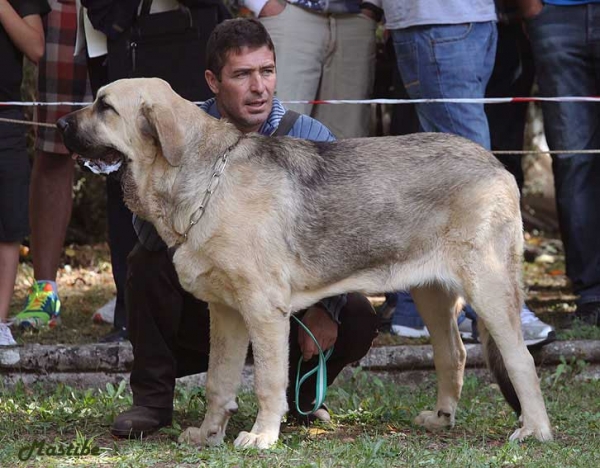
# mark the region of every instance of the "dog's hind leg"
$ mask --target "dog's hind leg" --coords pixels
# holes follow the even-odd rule
[[[429,430],[434,431],[453,426],[455,421],[455,413],[462,389],[466,352],[460,336],[456,318],[459,295],[440,285],[433,284],[412,289],[411,293],[418,310],[430,333],[433,347],[438,389],[437,403],[434,411],[423,411],[415,418],[415,423],[424,427]]]
[[[263,449],[271,447],[278,440],[281,421],[287,410],[286,394],[288,375],[290,321],[289,312],[270,306],[268,301],[262,301],[262,306],[242,313],[250,313],[246,319],[252,345],[254,360],[255,392],[258,400],[259,410],[256,420],[250,432],[242,431],[234,441],[234,445],[241,448],[252,447]]]
[[[207,410],[204,420],[200,428],[189,427],[179,436],[179,441],[201,446],[212,446],[221,444],[224,438],[227,425],[230,418],[238,409],[236,398],[248,348],[249,338],[246,326],[239,312],[224,305],[211,303],[209,307],[210,313],[210,352],[206,386]]]
[[[483,265],[475,273],[477,278],[476,287],[468,288],[469,299],[479,316],[479,329],[487,361],[499,384],[505,397],[517,412],[522,411],[522,426],[510,436],[510,440],[521,440],[530,435],[534,435],[537,439],[543,441],[552,439],[552,433],[533,359],[524,344],[520,323],[520,287],[517,280],[512,281],[506,271],[500,272],[493,268],[486,270]]]

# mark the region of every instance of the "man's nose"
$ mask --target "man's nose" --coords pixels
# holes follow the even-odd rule
[[[252,76],[251,83],[251,90],[254,92],[261,93],[264,91],[265,87],[264,81],[262,76],[260,74],[256,74]]]

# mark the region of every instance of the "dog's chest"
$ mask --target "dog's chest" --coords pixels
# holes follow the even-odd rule
[[[223,270],[215,266],[214,262],[208,257],[194,253],[187,252],[181,248],[174,255],[173,262],[182,287],[197,298],[206,302],[211,302],[222,303],[235,308],[236,299],[234,295],[234,290],[229,277]]]

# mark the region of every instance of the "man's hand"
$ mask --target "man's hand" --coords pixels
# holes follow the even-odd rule
[[[361,14],[375,21],[377,21],[377,19],[375,14],[372,10],[363,8],[362,10],[361,8]]]
[[[537,15],[542,11],[543,7],[542,0],[517,0],[518,7],[522,18],[525,19],[531,18]]]
[[[269,17],[279,15],[285,8],[287,4],[285,0],[269,0],[264,6],[259,13],[258,17],[260,18],[265,17]]]
[[[331,317],[321,306],[316,305],[308,308],[302,320],[305,326],[309,329],[316,339],[320,347],[324,351],[332,347],[337,339],[338,333],[338,325]],[[304,360],[306,361],[318,354],[318,348],[313,340],[300,325],[298,331],[298,341]]]

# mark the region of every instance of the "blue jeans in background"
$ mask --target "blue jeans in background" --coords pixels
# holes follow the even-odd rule
[[[589,4],[566,6],[558,6],[545,4],[540,14],[526,22],[535,61],[539,88],[541,96],[600,96],[600,4]],[[578,304],[600,302],[600,154],[560,154],[552,156],[560,230],[566,256],[566,272],[572,283],[573,290],[580,296]],[[546,137],[551,150],[600,149],[600,103],[548,102],[542,104]]]
[[[497,38],[497,30],[494,22],[483,22],[454,25],[420,26],[391,31],[399,71],[409,97],[413,99],[424,98],[471,98],[484,97],[487,84],[493,69]],[[451,133],[462,136],[476,142],[489,149],[490,141],[488,124],[483,104],[443,103],[416,104],[416,106],[422,131]]]
[[[497,38],[497,31],[495,22],[483,22],[452,25],[417,26],[404,29],[391,31],[392,38],[396,54],[397,66],[409,97],[413,99],[424,98],[484,98],[486,86],[493,70]],[[490,150],[490,134],[483,104],[443,103],[416,104],[420,125],[423,131],[451,133],[462,136],[478,143]],[[409,293],[400,291],[395,299],[398,303],[391,324],[414,328],[423,328],[424,324]],[[395,300],[388,294],[388,300]]]

